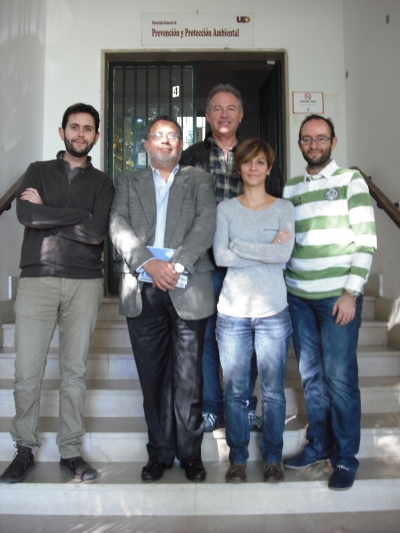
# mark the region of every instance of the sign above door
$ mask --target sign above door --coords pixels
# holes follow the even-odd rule
[[[252,46],[254,42],[254,13],[240,11],[229,13],[201,13],[197,12],[189,13],[142,13],[141,40],[143,46],[151,46],[170,45],[187,47],[191,45],[204,47],[209,46],[215,47],[238,46]]]

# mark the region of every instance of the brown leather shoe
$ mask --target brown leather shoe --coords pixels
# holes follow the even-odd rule
[[[264,473],[263,478],[264,482],[275,483],[280,482],[284,480],[284,475],[281,463],[275,462],[270,463],[266,463],[264,467]]]
[[[234,463],[232,463],[225,476],[225,478],[226,482],[231,483],[242,483],[246,481],[246,464]]]

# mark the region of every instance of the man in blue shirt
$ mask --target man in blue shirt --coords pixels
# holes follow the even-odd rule
[[[172,117],[158,116],[147,124],[145,146],[150,162],[151,168],[125,174],[118,181],[110,221],[110,235],[114,245],[123,260],[120,287],[120,314],[126,316],[133,350],[144,398],[144,408],[149,440],[147,447],[149,460],[141,475],[143,481],[155,481],[161,478],[165,470],[173,465],[175,457],[179,459],[188,479],[192,481],[203,481],[207,475],[201,459],[201,446],[203,435],[203,423],[201,414],[202,392],[202,378],[201,361],[207,317],[215,312],[216,302],[212,279],[213,265],[209,253],[215,228],[216,204],[211,174],[191,167],[182,168],[178,164],[182,150],[182,129]],[[148,247],[158,250],[157,259]],[[151,283],[141,281],[150,275]]]

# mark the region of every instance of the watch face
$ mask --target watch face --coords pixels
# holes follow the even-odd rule
[[[181,274],[184,272],[184,267],[183,265],[179,263],[175,263],[174,265],[174,269],[176,273]]]

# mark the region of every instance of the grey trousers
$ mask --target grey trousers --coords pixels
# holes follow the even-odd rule
[[[66,459],[80,455],[81,438],[85,432],[83,415],[86,387],[86,360],[91,336],[95,327],[103,292],[103,279],[84,280],[50,277],[40,278],[20,278],[15,307],[16,316],[15,339],[16,352],[14,394],[16,413],[11,425],[11,437],[19,444],[35,449],[40,446],[37,427],[42,380],[44,375],[48,350],[57,322],[59,326],[59,360],[61,380],[59,410],[59,426],[57,441],[61,457]]]

